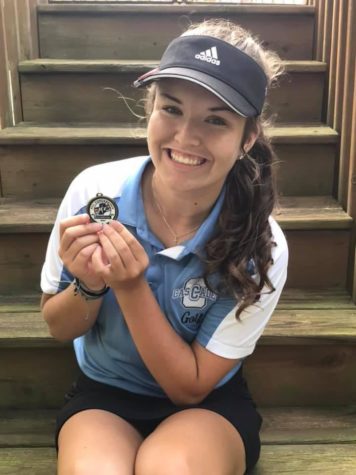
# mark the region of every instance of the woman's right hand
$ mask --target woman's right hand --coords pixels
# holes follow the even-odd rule
[[[91,263],[92,256],[96,248],[100,246],[98,232],[102,229],[102,225],[98,223],[91,223],[88,214],[84,214],[65,219],[60,222],[60,240],[59,255],[64,265],[69,271],[73,275],[82,281],[87,288],[94,290],[102,289],[106,284],[102,279],[93,269]]]

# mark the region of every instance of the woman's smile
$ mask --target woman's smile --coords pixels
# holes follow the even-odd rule
[[[194,166],[194,167],[203,165],[207,160],[204,158],[198,157],[198,156],[175,150],[171,149],[167,149],[168,154],[170,159],[175,162],[181,164],[183,164],[189,166]]]

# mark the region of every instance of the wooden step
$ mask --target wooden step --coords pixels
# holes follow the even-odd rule
[[[261,345],[311,345],[315,344],[326,345],[342,341],[351,343],[356,341],[356,307],[352,302],[350,296],[344,291],[337,289],[339,293],[339,299],[334,297],[335,289],[324,289],[319,292],[305,291],[293,289],[288,289],[283,296],[265,332],[260,341]],[[16,295],[0,296],[0,347],[56,347],[62,346],[50,336],[46,325],[42,318],[39,308],[40,295],[36,294]],[[296,305],[297,300],[295,293],[303,293],[302,307]]]
[[[356,412],[355,407],[342,407],[318,408],[283,407],[271,408],[263,407],[259,408],[264,421],[261,432],[261,439],[262,445],[274,445],[279,444],[283,445],[296,444],[333,444],[356,443]],[[56,410],[5,410],[0,410],[0,448],[31,447],[52,447],[54,443],[54,437]]]
[[[289,274],[287,284],[291,287],[305,287],[344,286],[346,281],[346,273],[350,241],[350,230],[352,226],[352,220],[331,197],[295,197],[291,199],[281,199],[281,206],[276,212],[276,218],[286,232],[290,250]],[[20,201],[3,197],[0,201],[0,274],[8,277],[0,281],[0,293],[15,293],[38,289],[40,272],[47,246],[48,236],[54,221],[59,201],[54,199],[44,199]]]
[[[347,293],[338,287],[316,291],[292,289],[286,289],[270,322],[254,353],[245,363],[245,371],[251,391],[260,405],[271,406],[300,405],[316,405],[320,406],[352,404],[356,397],[356,382],[353,376],[356,362],[356,307]],[[51,339],[39,312],[39,295],[0,296],[0,356],[2,363],[0,367],[0,408],[34,409],[58,407],[77,372],[77,368],[71,344],[57,342]]]
[[[44,5],[38,7],[39,36],[41,57],[45,58],[96,59],[146,59],[160,56],[170,40],[182,33],[190,23],[210,18],[221,18],[229,19],[247,28],[259,36],[268,47],[276,51],[285,59],[300,60],[312,60],[313,50],[314,20],[314,6],[252,6],[229,4],[223,6],[207,4],[182,5],[132,5]]]
[[[0,130],[0,171],[2,182],[2,192],[4,197],[62,197],[70,182],[81,170],[95,164],[134,156],[147,154],[145,129],[141,127],[115,127],[111,124],[97,126],[70,126],[72,124],[43,126],[24,123],[14,127]],[[279,126],[267,130],[278,156],[277,170],[278,186],[281,194],[294,196],[329,195],[333,194],[338,134],[327,126]]]
[[[135,121],[135,115],[144,116],[143,104],[144,90],[132,88],[133,81],[149,70],[157,66],[157,61],[100,60],[48,60],[40,59],[21,63],[19,67],[21,82],[23,113],[24,120],[42,123],[55,122],[101,122],[124,123]],[[326,64],[311,61],[284,62],[286,73],[278,87],[273,88],[267,98],[268,107],[276,121],[286,123],[321,122]]]
[[[251,475],[289,475],[291,472],[296,475],[314,475],[322,473],[324,475],[354,475],[356,463],[356,444],[344,445],[333,444],[329,445],[292,445],[288,446],[280,445],[265,446],[262,448],[261,459]],[[12,474],[25,475],[29,473],[40,475],[56,475],[56,456],[54,448],[11,448],[9,449],[0,449],[0,471],[4,474]]]

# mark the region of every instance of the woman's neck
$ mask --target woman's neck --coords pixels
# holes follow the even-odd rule
[[[153,166],[149,166],[146,170],[143,181],[143,192],[146,215],[151,228],[160,239],[167,245],[175,245],[192,237],[209,213],[217,198],[207,196],[203,193],[189,192],[180,193],[161,184]]]

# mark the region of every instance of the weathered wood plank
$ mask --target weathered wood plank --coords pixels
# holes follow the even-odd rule
[[[251,475],[285,475],[293,473],[293,475],[312,475],[316,474],[331,475],[354,475],[356,467],[356,445],[352,444],[348,445],[341,445],[333,444],[331,445],[305,445],[287,446],[279,445],[263,446],[260,461]]]
[[[43,234],[39,233],[33,234],[29,233],[25,234],[14,234],[0,235],[0,275],[7,278],[0,280],[0,293],[17,294],[21,292],[32,292],[40,290],[40,275],[45,256],[46,249],[48,241],[48,232]]]
[[[274,215],[283,228],[287,230],[329,229],[350,229],[352,225],[352,219],[347,215],[332,197],[281,197],[279,206]],[[49,232],[52,228],[60,201],[55,199],[41,199],[24,201],[8,198],[0,198],[0,233],[27,232]],[[31,213],[27,212],[31,208]]]
[[[76,145],[49,145],[45,144],[28,146],[24,145],[0,145],[0,167],[2,178],[3,196],[7,197],[40,198],[59,197],[63,196],[72,179],[83,169],[96,164],[117,160],[134,156],[147,155],[148,151],[145,145]],[[277,177],[279,194],[283,196],[324,196],[333,194],[334,180],[334,172],[336,157],[336,144],[291,144],[275,144],[275,148],[278,158],[275,166]]]
[[[259,406],[318,406],[323,407],[339,405],[353,405],[356,399],[356,381],[354,377],[356,364],[356,344],[341,343],[333,345],[291,346],[259,345],[252,356],[245,361],[245,372],[250,389]],[[0,409],[44,409],[58,408],[63,402],[64,394],[68,391],[77,371],[72,348],[60,346],[48,348],[44,347],[36,348],[32,347],[22,348],[0,347],[1,364],[0,369]]]
[[[134,59],[130,60],[120,59],[64,59],[38,58],[26,61],[21,61],[18,65],[19,72],[24,73],[78,72],[85,73],[98,73],[109,72],[124,73],[131,72],[140,75],[158,66],[159,61],[154,59]],[[320,61],[290,61],[284,60],[282,63],[285,73],[297,72],[302,73],[304,72],[323,73],[327,72],[327,63]]]
[[[319,345],[321,340],[326,343],[331,343],[338,340],[347,341],[356,343],[356,305],[354,309],[332,310],[290,310],[276,309],[276,310],[262,337],[261,343],[266,344],[313,344],[319,340]]]
[[[264,420],[261,433],[261,440],[263,445],[278,444],[317,444],[346,443],[356,443],[356,411],[354,406],[342,407],[323,408],[313,407],[307,408],[293,407],[259,408]]]
[[[267,6],[247,7],[243,5],[225,4],[222,10],[221,5],[133,5],[84,6],[76,5],[58,8],[54,6],[40,7],[39,12],[39,29],[42,57],[51,58],[110,58],[131,59],[152,58],[160,56],[169,41],[184,31],[190,22],[200,21],[204,18],[212,18],[221,17],[230,19],[258,35],[268,47],[280,53],[282,57],[290,59],[312,59],[314,7],[307,7],[303,10]],[[159,24],[160,34],[156,35]]]
[[[263,424],[261,432],[261,441],[263,445],[280,444],[309,444],[356,443],[356,413],[354,408],[348,407],[314,408],[287,407],[267,408],[262,407],[258,408],[263,418]],[[54,447],[55,416],[58,410],[0,410],[0,447]]]
[[[338,287],[314,289],[306,288],[287,288],[283,290],[282,295],[276,309],[288,311],[293,310],[297,311],[306,310],[314,310],[318,311],[335,310],[339,311],[344,310],[354,310],[355,306],[350,295],[345,289]],[[0,313],[29,313],[38,312],[41,296],[41,292],[36,293],[23,293],[12,295],[0,295]]]
[[[51,122],[99,122],[124,123],[136,120],[134,114],[144,116],[143,104],[144,90],[132,88],[133,80],[157,64],[152,64],[139,67],[139,63],[131,66],[128,62],[112,61],[90,62],[80,61],[81,69],[72,60],[67,67],[64,60],[59,62],[38,60],[20,64],[23,111],[25,121],[44,123]],[[322,118],[322,107],[325,71],[318,62],[314,70],[310,63],[295,64],[289,61],[286,68],[287,73],[280,81],[279,86],[271,89],[267,101],[266,114],[273,116],[276,121],[287,123],[320,123]],[[299,99],[303,94],[303,102]]]
[[[64,396],[77,374],[77,366],[73,349],[68,346],[58,345],[48,348],[44,347],[40,348],[0,348],[1,365],[0,370],[0,409],[24,409],[28,410],[37,409],[58,409],[64,402]]]
[[[252,475],[284,475],[292,473],[298,475],[305,475],[307,466],[308,474],[319,474],[334,475],[336,466],[338,475],[354,475],[356,463],[356,446],[352,444],[348,445],[334,444],[330,445],[299,445],[291,446],[275,445],[263,446],[260,460]],[[36,473],[36,475],[48,475],[56,473],[56,459],[55,448],[6,448],[0,449],[0,469],[2,474],[15,474]]]
[[[56,410],[37,410],[0,410],[0,447],[50,447],[54,447],[54,438]]]
[[[349,251],[350,233],[346,230],[338,230],[300,231],[288,230],[286,233],[290,251],[290,258],[287,287],[306,287],[317,288],[335,286],[345,287],[346,277],[346,267]],[[0,284],[0,294],[6,293],[17,294],[21,292],[31,292],[39,289],[40,274],[45,255],[48,239],[48,222],[38,222],[35,233],[29,231],[17,233],[0,233],[0,275],[6,275],[6,279],[2,280]],[[23,224],[17,223],[17,230],[24,230]],[[38,232],[41,228],[47,230],[46,232]]]
[[[0,448],[0,473],[6,475],[23,475],[27,474],[46,475],[56,474],[56,452],[54,448]]]
[[[334,344],[339,341],[352,342],[356,343],[356,306],[351,309],[326,310],[292,309],[288,310],[277,308],[260,341],[264,345],[287,345]],[[49,334],[47,326],[38,310],[26,312],[22,305],[17,313],[12,308],[12,312],[0,311],[0,347],[8,347],[49,347],[60,345]]]
[[[336,286],[345,287],[346,283],[346,271],[349,252],[350,235],[347,231],[339,230],[330,231],[326,230],[314,231],[290,230],[286,232],[288,244],[290,252],[289,257],[289,268],[287,282],[287,286],[292,287],[308,287],[312,288]]]
[[[0,132],[0,144],[86,144],[90,143],[97,144],[118,144],[141,145],[146,143],[146,129],[138,124],[129,124],[125,127],[122,126],[118,127],[111,124],[102,124],[99,126],[92,124],[89,126],[74,124],[42,124],[22,123],[15,127],[6,128]],[[336,144],[338,141],[338,133],[330,128],[325,126],[282,126],[280,127],[272,127],[266,130],[266,134],[271,140],[273,144]]]
[[[256,400],[257,404],[261,406],[316,406],[323,407],[333,405],[354,405],[356,398],[356,382],[354,377],[356,365],[356,345],[343,343],[331,345],[316,344],[307,346],[291,345],[279,346],[273,345],[258,345],[253,355],[245,361],[245,372],[249,387]]]

